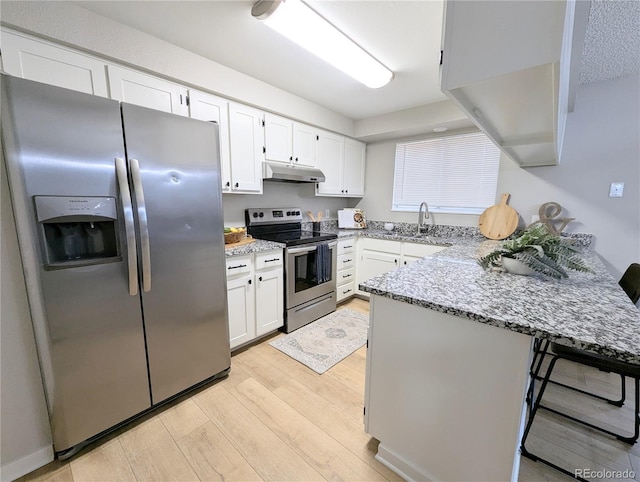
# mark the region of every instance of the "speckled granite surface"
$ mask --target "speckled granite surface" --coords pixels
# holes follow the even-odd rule
[[[583,258],[596,274],[571,272],[568,279],[555,280],[538,276],[521,276],[500,272],[486,272],[477,264],[476,259],[492,250],[498,242],[469,238],[449,238],[452,246],[431,256],[360,284],[363,291],[537,337],[551,339],[561,344],[585,349],[640,365],[640,311],[634,306],[594,252],[588,249],[583,250]]]
[[[259,252],[282,249],[286,246],[284,244],[275,242],[267,241],[258,239],[253,243],[240,246],[232,248],[225,249],[225,256],[228,257],[243,255]]]

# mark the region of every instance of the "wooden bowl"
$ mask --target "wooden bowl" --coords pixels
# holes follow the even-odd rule
[[[225,243],[225,244],[229,244],[238,242],[245,238],[246,236],[246,230],[242,230],[244,231],[228,233],[224,233]]]

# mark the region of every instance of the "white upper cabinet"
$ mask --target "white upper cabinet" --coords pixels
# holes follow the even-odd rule
[[[325,182],[317,183],[316,193],[319,195],[342,195],[342,176],[344,149],[344,137],[327,132],[321,131],[319,137],[317,155],[317,167],[325,174]]]
[[[344,143],[343,178],[343,188],[346,196],[364,196],[366,144],[346,137]]]
[[[69,49],[59,47],[43,41],[39,41],[3,30],[1,34],[2,46],[2,61],[5,72],[14,76],[103,97],[108,97],[107,81],[105,71],[105,62]]]
[[[270,161],[286,163],[290,163],[293,159],[292,144],[292,129],[293,121],[277,115],[265,113],[265,160]]]
[[[571,33],[574,29],[573,12],[577,2],[493,1],[478,0],[471,2],[447,1],[445,7],[441,75],[441,90],[509,157],[524,167],[558,164],[560,154],[567,107],[563,90],[567,87],[561,69],[567,69],[570,62],[564,51],[571,42]]]
[[[190,115],[187,103],[188,90],[177,84],[152,76],[118,66],[107,65],[110,97],[120,101],[166,112],[186,116]]]
[[[240,104],[229,102],[229,128],[231,171],[231,192],[262,194],[262,163],[264,159],[264,129],[263,125],[264,115],[262,111]]]
[[[316,167],[317,163],[317,149],[319,138],[317,129],[311,126],[293,121],[293,128],[292,140],[293,144],[293,163],[299,165],[310,167]]]
[[[366,144],[334,134],[321,131],[319,135],[317,158],[317,167],[325,174],[325,182],[317,184],[316,195],[323,196],[356,197],[362,197],[364,193],[365,162]]]
[[[228,102],[226,99],[209,94],[194,90],[189,90],[189,109],[190,117],[205,121],[216,122],[219,126],[219,136],[221,156],[221,180],[223,192],[231,191],[231,175],[229,141],[229,127]]]
[[[317,129],[312,127],[274,114],[265,113],[265,160],[271,162],[278,162],[309,167],[316,167]]]

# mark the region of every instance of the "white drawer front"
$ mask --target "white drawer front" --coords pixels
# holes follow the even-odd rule
[[[226,269],[227,277],[232,277],[238,275],[252,272],[253,268],[253,255],[244,255],[242,256],[236,256],[226,259]]]
[[[268,269],[283,266],[283,250],[278,251],[273,251],[258,253],[255,256],[256,270]]]
[[[356,242],[355,238],[350,238],[348,239],[339,241],[337,245],[338,249],[337,252],[338,256],[349,253],[353,253],[355,250],[355,242]]]
[[[355,263],[355,258],[356,254],[355,253],[350,253],[337,256],[337,270],[340,270],[354,267]]]
[[[352,267],[348,269],[342,270],[338,270],[336,281],[336,283],[338,286],[346,283],[353,282],[355,278],[355,268]]]
[[[354,288],[354,280],[348,283],[337,287],[336,299],[338,303],[339,302],[349,297],[353,296],[355,291]]]

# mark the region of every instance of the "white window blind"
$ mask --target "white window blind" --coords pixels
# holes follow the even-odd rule
[[[426,201],[433,212],[470,213],[480,213],[495,202],[500,154],[499,149],[482,133],[469,134],[401,143],[396,144],[394,187],[392,210],[401,211],[416,211],[421,202]]]

